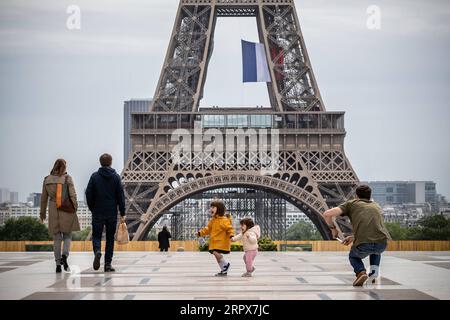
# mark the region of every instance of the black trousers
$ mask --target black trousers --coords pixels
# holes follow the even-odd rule
[[[114,243],[117,224],[117,216],[113,216],[93,215],[92,220],[92,237],[93,249],[94,253],[101,252],[101,243],[103,231],[104,227],[106,230],[105,265],[111,265],[113,256],[114,248]]]

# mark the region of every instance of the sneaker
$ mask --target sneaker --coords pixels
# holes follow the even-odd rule
[[[370,274],[369,275],[367,281],[367,283],[376,284],[378,278],[378,274],[377,276],[374,272]]]
[[[242,277],[252,277],[252,273],[246,272],[242,274]]]
[[[214,275],[217,277],[222,277],[227,276],[227,272],[222,271],[216,274]]]
[[[66,255],[62,255],[61,264],[63,265],[64,269],[66,272],[70,272],[70,270],[69,266],[67,262],[67,257]]]
[[[93,264],[93,268],[94,270],[98,270],[100,267],[100,263],[101,255],[103,255],[99,252],[97,252],[96,251],[94,260]]]
[[[110,265],[105,265],[104,270],[104,272],[115,272],[116,270]]]
[[[56,273],[61,273],[62,271],[61,265],[57,265],[56,268]]]
[[[356,279],[353,283],[353,286],[363,286],[366,281],[368,278],[368,277],[365,271],[361,271],[356,275]]]
[[[227,273],[228,270],[230,266],[230,263],[229,263],[225,266],[224,267],[222,271],[223,272]]]

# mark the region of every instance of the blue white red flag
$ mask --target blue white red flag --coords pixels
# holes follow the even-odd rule
[[[259,43],[255,43],[242,40],[243,71],[243,82],[271,82],[271,79],[267,62],[267,59],[265,51],[264,44]]]

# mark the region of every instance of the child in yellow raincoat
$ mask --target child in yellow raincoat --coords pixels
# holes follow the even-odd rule
[[[230,265],[224,258],[223,254],[230,254],[231,239],[234,235],[234,231],[230,215],[225,214],[225,207],[223,201],[212,201],[210,205],[210,213],[212,217],[208,224],[209,225],[198,232],[198,236],[201,237],[209,235],[210,239],[209,248],[209,252],[214,255],[221,270],[216,276],[226,276]]]

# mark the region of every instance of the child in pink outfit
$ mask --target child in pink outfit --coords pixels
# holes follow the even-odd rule
[[[251,277],[255,269],[253,263],[258,251],[258,240],[261,234],[259,226],[254,224],[253,220],[250,218],[245,218],[240,221],[241,229],[241,233],[231,238],[233,242],[242,240],[243,245],[245,254],[243,258],[246,266],[246,272],[241,276],[246,277]]]

